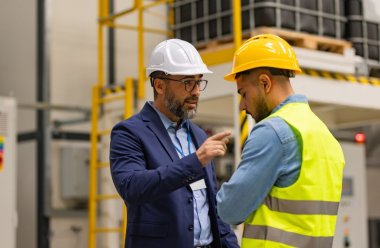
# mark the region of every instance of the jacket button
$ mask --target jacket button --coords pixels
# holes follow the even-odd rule
[[[189,231],[193,231],[193,225],[189,225],[188,228]]]
[[[193,197],[189,197],[188,199],[188,203],[192,203],[193,201]]]

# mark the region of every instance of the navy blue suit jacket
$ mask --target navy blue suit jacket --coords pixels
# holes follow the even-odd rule
[[[236,237],[228,225],[221,221],[216,212],[216,180],[213,167],[211,163],[203,169],[195,153],[188,155],[180,160],[165,127],[153,107],[146,103],[141,112],[130,118],[119,123],[113,128],[111,135],[110,157],[112,177],[117,190],[126,203],[128,211],[127,233],[125,247],[132,248],[193,248],[194,238],[193,194],[189,184],[198,180],[204,178],[206,183],[212,232],[214,240],[212,244],[213,248],[238,248]],[[192,139],[197,149],[207,137],[204,131],[190,121],[190,127]]]

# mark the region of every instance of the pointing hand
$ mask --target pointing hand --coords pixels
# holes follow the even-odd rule
[[[229,131],[225,131],[216,134],[208,138],[199,148],[196,152],[196,154],[203,167],[209,163],[210,161],[216,157],[219,157],[224,156],[227,149],[227,145],[226,145],[229,141],[229,137],[232,133]]]

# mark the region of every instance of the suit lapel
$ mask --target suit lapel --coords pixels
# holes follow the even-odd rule
[[[153,108],[149,103],[146,103],[141,111],[142,120],[146,123],[147,128],[148,128],[152,131],[159,141],[164,149],[173,161],[178,159],[178,155],[166,130],[161,120],[156,112]]]
[[[196,127],[194,127],[195,123],[194,125],[191,121],[188,121],[192,138],[192,142],[193,141],[196,148],[197,150],[202,143],[203,145],[204,139],[200,137],[202,137],[202,135]]]
[[[159,141],[164,149],[173,161],[179,159],[178,155],[170,138],[161,120],[156,112],[150,104],[146,103],[141,111],[142,120],[146,123],[147,128],[148,128],[152,131]],[[194,125],[190,120],[189,124],[192,140],[197,150],[200,145],[205,141],[202,134]],[[210,183],[211,169],[208,165],[206,168],[203,168],[205,182],[207,186],[211,190],[212,184]],[[187,186],[188,190],[192,191],[190,187],[191,186]],[[210,198],[210,191],[210,190],[207,191]]]

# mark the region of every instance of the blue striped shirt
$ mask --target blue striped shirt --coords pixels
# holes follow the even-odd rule
[[[211,224],[210,219],[208,214],[209,208],[206,189],[193,190],[194,221],[194,246],[199,246],[211,244],[213,240],[211,229]],[[158,114],[171,139],[172,142],[176,149],[178,156],[181,158],[195,152],[196,150],[195,146],[191,138],[190,138],[188,143],[188,139],[190,130],[188,129],[188,125],[187,121],[183,121],[177,129],[176,128],[177,123],[173,122],[163,114],[150,102],[149,103],[151,104]]]

